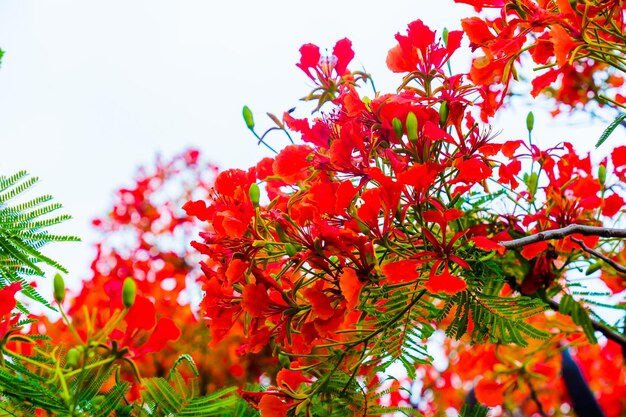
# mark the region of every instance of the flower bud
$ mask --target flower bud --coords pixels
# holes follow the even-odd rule
[[[243,113],[243,117],[247,127],[251,130],[254,129],[255,125],[252,113],[249,107],[245,105],[244,105],[242,113]]]
[[[606,171],[606,167],[604,164],[600,164],[598,168],[598,179],[601,185],[604,186],[605,184],[607,172]]]
[[[285,251],[287,255],[291,257],[295,256],[298,252],[298,247],[295,245],[291,243],[287,243],[286,245],[285,243]]]
[[[445,101],[441,103],[439,111],[440,119],[440,126],[443,127],[446,125],[448,118],[449,112],[449,108],[448,103]]]
[[[417,140],[418,135],[417,132],[418,125],[416,116],[413,112],[409,112],[406,119],[406,125],[407,135],[409,140],[413,141]]]
[[[54,277],[53,282],[54,298],[57,303],[60,304],[63,302],[65,295],[65,286],[64,281],[61,275],[57,273]]]
[[[260,190],[259,186],[255,183],[252,183],[249,189],[249,196],[250,200],[255,207],[258,207],[260,199]]]
[[[533,130],[534,126],[534,115],[532,111],[530,111],[527,116],[526,121],[527,130],[530,132]]]
[[[125,308],[130,308],[134,304],[136,296],[136,284],[133,278],[129,277],[124,280],[122,291],[122,301]]]
[[[392,121],[392,126],[395,134],[398,139],[401,139],[403,135],[403,126],[401,120],[395,117]]]
[[[71,369],[75,369],[78,367],[80,359],[80,354],[79,350],[75,348],[71,348],[67,353],[65,361],[65,367]]]

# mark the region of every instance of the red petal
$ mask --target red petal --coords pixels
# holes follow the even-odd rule
[[[278,386],[285,389],[289,388],[292,392],[296,390],[300,384],[310,382],[310,379],[304,376],[301,371],[294,371],[287,369],[283,368],[278,373],[276,377],[276,381]]]
[[[619,195],[615,194],[611,194],[610,196],[604,199],[604,206],[602,210],[602,214],[606,216],[611,217],[618,213],[622,208],[626,202]]]
[[[351,268],[345,268],[339,280],[340,288],[343,295],[347,302],[347,309],[350,311],[355,308],[359,301],[359,297],[361,289],[364,283],[359,280],[355,270]]]
[[[154,304],[148,299],[142,296],[137,296],[133,305],[124,318],[127,324],[127,333],[131,332],[135,329],[151,330],[154,326],[156,321],[156,310]]]
[[[503,391],[504,385],[489,379],[483,378],[476,385],[474,389],[477,401],[482,404],[490,407],[494,407],[503,404],[504,400]]]
[[[183,209],[187,214],[189,216],[193,216],[197,217],[200,221],[206,221],[210,219],[210,211],[208,210],[205,202],[201,200],[197,201],[189,201],[183,205]]]
[[[533,87],[531,91],[531,96],[535,97],[542,91],[551,84],[556,81],[559,74],[561,74],[561,69],[552,69],[536,77],[532,81],[532,85]]]
[[[315,288],[305,288],[302,292],[305,297],[310,301],[312,308],[314,314],[321,319],[326,320],[330,318],[334,315],[335,311],[331,304],[329,299],[321,289]]]
[[[289,145],[282,150],[276,157],[273,166],[275,174],[282,178],[287,184],[294,184],[309,177],[309,169],[310,163],[307,159],[312,152],[311,148],[305,145]]]
[[[548,249],[548,243],[544,241],[543,242],[539,242],[532,244],[524,246],[524,247],[520,253],[525,258],[529,260],[534,258],[540,253]]]
[[[424,287],[431,293],[435,294],[443,292],[449,295],[453,295],[468,288],[466,282],[460,278],[449,273],[448,269],[446,267],[441,275],[434,274],[429,278]]]
[[[148,341],[140,349],[142,353],[155,352],[162,350],[169,341],[175,341],[181,336],[181,332],[174,322],[174,321],[168,318],[161,318],[158,322]]]
[[[506,251],[505,247],[483,236],[476,236],[470,239],[470,240],[474,242],[477,248],[487,251],[495,250],[499,252],[498,253],[502,254]]]
[[[234,259],[228,266],[225,274],[229,285],[239,281],[243,282],[244,273],[250,265],[250,264],[239,259]]]
[[[611,158],[613,163],[616,168],[619,167],[626,165],[626,146],[619,146],[614,149],[611,154]]]
[[[389,263],[381,267],[390,284],[414,281],[419,278],[421,274],[417,271],[417,267],[424,262],[413,260],[404,260],[396,262]]]
[[[386,63],[390,71],[397,73],[409,72],[415,69],[410,64],[406,59],[403,54],[401,46],[397,45],[389,50],[386,60]]]
[[[456,167],[459,171],[456,178],[452,182],[476,183],[484,180],[490,177],[492,170],[483,161],[476,158],[472,158],[467,160],[463,160],[457,163]]]
[[[373,188],[365,191],[361,196],[363,203],[357,210],[358,218],[371,227],[375,227],[378,223],[379,214],[381,209],[381,188]]]
[[[309,43],[304,45],[300,48],[301,57],[300,61],[296,66],[303,70],[310,78],[314,78],[310,72],[310,68],[314,68],[318,66],[321,56],[318,46]]]
[[[577,46],[581,45],[581,42],[573,40],[571,36],[567,32],[561,25],[556,24],[551,26],[550,36],[554,47],[554,52],[556,59],[558,65],[562,67],[568,63],[568,56]]]
[[[463,30],[467,35],[470,41],[470,45],[474,50],[478,47],[482,47],[487,45],[487,43],[495,40],[495,35],[493,35],[485,21],[477,17],[470,17],[472,18],[461,19],[461,25]]]
[[[335,70],[338,75],[342,76],[347,71],[347,67],[350,62],[354,57],[354,53],[352,49],[352,44],[350,40],[345,38],[338,41],[335,46],[333,50],[333,54],[337,59],[335,66]]]
[[[502,146],[501,151],[503,155],[509,158],[514,158],[515,153],[519,147],[519,146],[523,144],[523,141],[519,140],[515,140],[513,141],[509,141],[505,142]]]
[[[416,163],[405,171],[398,174],[398,181],[403,184],[413,186],[418,193],[432,186],[438,171],[431,170],[428,165]]]
[[[11,311],[15,308],[16,304],[15,295],[21,288],[21,284],[19,282],[15,282],[6,286],[0,290],[0,321],[3,316],[11,313]]]
[[[270,305],[271,301],[267,293],[267,289],[261,284],[248,284],[243,288],[242,295],[242,303],[241,303],[243,310],[249,313],[253,317],[263,317],[264,313]]]
[[[290,405],[285,403],[280,397],[273,395],[265,394],[261,399],[259,403],[259,409],[261,416],[266,417],[285,417],[287,413],[290,408]]]

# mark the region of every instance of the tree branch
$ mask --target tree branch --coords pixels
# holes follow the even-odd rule
[[[539,233],[508,241],[501,241],[498,243],[508,249],[518,248],[535,243],[548,240],[560,239],[573,234],[580,234],[586,236],[594,236],[607,237],[626,238],[626,229],[616,229],[583,225],[573,224],[563,228],[544,231]]]
[[[626,267],[623,266],[611,259],[599,252],[585,245],[583,241],[576,238],[571,238],[572,241],[576,243],[586,252],[602,260],[609,265],[619,272],[626,274]]]

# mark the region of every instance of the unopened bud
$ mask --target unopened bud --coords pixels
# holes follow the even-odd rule
[[[392,121],[392,126],[395,134],[398,139],[401,139],[403,135],[403,126],[401,120],[395,117]]]
[[[445,101],[441,103],[439,111],[440,119],[440,126],[443,127],[446,125],[449,113],[449,108],[448,103]]]
[[[298,252],[298,247],[295,245],[291,243],[287,243],[286,245],[285,243],[285,251],[287,255],[291,257],[295,256]]]
[[[409,112],[406,119],[406,125],[407,135],[409,140],[413,141],[417,140],[418,135],[417,132],[418,125],[416,116],[413,112]]]
[[[249,189],[249,196],[250,200],[255,207],[259,206],[260,196],[260,189],[259,187],[256,183],[252,183]]]
[[[533,130],[534,126],[534,115],[532,111],[530,111],[527,116],[526,121],[527,130],[530,132]]]
[[[604,186],[605,184],[607,172],[606,171],[606,167],[604,164],[600,164],[600,165],[598,168],[598,179],[600,183],[600,184]]]
[[[136,296],[136,284],[133,278],[128,277],[124,281],[122,289],[122,301],[125,308],[130,308],[134,304]]]
[[[65,367],[71,369],[76,369],[78,366],[80,359],[80,354],[79,350],[75,348],[71,348],[67,353],[65,363]]]
[[[247,105],[244,105],[242,113],[243,113],[243,117],[247,127],[251,130],[254,129],[255,125],[253,115],[250,109]]]
[[[57,273],[54,277],[53,282],[54,298],[57,303],[60,304],[63,302],[65,295],[65,286],[64,281],[61,275]]]

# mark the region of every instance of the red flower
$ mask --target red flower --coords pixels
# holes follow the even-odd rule
[[[447,266],[445,266],[443,272],[440,274],[432,274],[424,286],[428,291],[434,294],[440,293],[444,293],[449,295],[453,295],[467,288],[467,284],[460,278],[450,273]]]
[[[320,80],[331,80],[343,77],[347,72],[347,66],[354,57],[354,53],[351,47],[351,41],[345,38],[338,41],[335,46],[331,56],[322,56],[318,46],[309,43],[304,45],[300,48],[301,57],[300,61],[296,66],[303,70],[315,82],[315,78],[311,72],[312,69]]]
[[[277,176],[281,177],[284,182],[288,184],[294,184],[307,178],[310,174],[309,169],[311,164],[307,158],[311,155],[312,149],[305,145],[289,145],[282,150],[276,157],[273,166],[274,172]]]
[[[423,74],[429,74],[434,68],[437,72],[441,72],[441,68],[459,46],[463,35],[462,31],[453,31],[448,34],[447,45],[442,46],[439,41],[435,42],[435,32],[430,30],[421,20],[417,20],[408,24],[407,37],[396,33],[398,44],[389,51],[387,58],[387,64],[390,70],[394,72],[412,72],[417,70]]]
[[[175,341],[180,337],[181,333],[175,323],[170,318],[160,318],[156,323],[156,310],[154,304],[146,298],[138,295],[135,302],[124,318],[127,325],[124,333],[118,330],[113,331],[110,337],[113,339],[121,340],[120,347],[126,347],[131,353],[133,359],[144,355],[147,353],[161,351],[169,341]],[[152,330],[146,342],[142,344],[142,340],[145,340],[146,332]]]
[[[21,289],[21,285],[19,282],[15,282],[6,286],[0,290],[0,317],[3,317],[11,313],[11,312],[16,306],[15,294]]]
[[[12,326],[18,322],[18,314],[12,320],[10,316],[12,310],[16,307],[17,301],[16,303],[15,295],[21,288],[21,283],[15,282],[1,289],[0,290],[0,338],[4,337]]]

